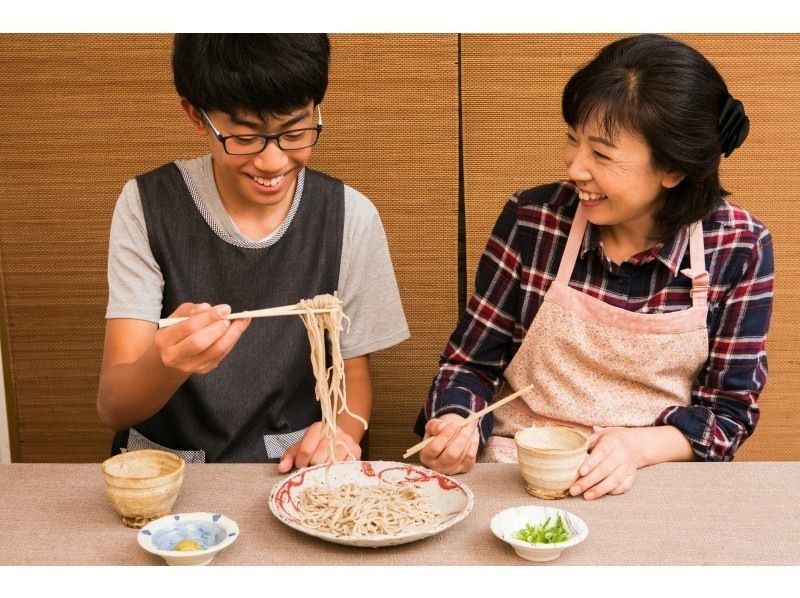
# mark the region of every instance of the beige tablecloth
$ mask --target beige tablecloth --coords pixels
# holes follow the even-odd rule
[[[555,565],[725,565],[800,564],[800,463],[714,463],[663,464],[639,471],[633,490],[622,496],[608,496],[591,502],[578,498],[562,499],[556,505],[583,517],[590,529],[588,540],[562,554]],[[324,542],[291,529],[275,519],[266,504],[271,487],[281,478],[273,465],[221,464],[213,465],[187,465],[183,486],[173,512],[210,511],[222,513],[238,522],[241,537],[215,558],[213,565],[529,565],[490,532],[489,520],[503,508],[528,504],[554,504],[527,495],[515,465],[478,464],[470,473],[457,477],[475,492],[475,509],[464,521],[434,537],[400,546],[377,549],[347,547]],[[136,542],[136,531],[123,526],[107,499],[98,464],[0,464],[0,531],[0,565],[27,565],[50,564],[93,565],[163,564],[163,560],[142,550]]]

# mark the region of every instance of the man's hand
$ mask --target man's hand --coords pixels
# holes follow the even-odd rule
[[[163,364],[167,367],[178,370],[186,374],[204,374],[213,370],[228,355],[250,323],[250,319],[225,320],[231,311],[230,306],[224,304],[213,307],[206,303],[199,304],[185,303],[176,309],[170,317],[189,317],[185,321],[156,331],[154,343]]]
[[[288,448],[278,465],[278,472],[283,473],[289,472],[293,467],[300,468],[324,463],[328,461],[328,445],[327,440],[322,422],[316,422],[309,427],[302,439]],[[360,459],[361,455],[361,449],[358,443],[347,433],[337,427],[337,432],[335,438],[335,451],[337,460]]]

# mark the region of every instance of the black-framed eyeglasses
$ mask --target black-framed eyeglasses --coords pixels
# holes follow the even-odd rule
[[[304,128],[288,130],[274,135],[267,135],[253,134],[224,136],[213,124],[204,110],[200,109],[202,115],[211,128],[217,139],[221,142],[226,153],[232,155],[253,155],[261,153],[266,147],[270,140],[274,140],[281,150],[297,150],[307,148],[316,144],[322,129],[321,107],[317,104],[318,122],[314,128]]]

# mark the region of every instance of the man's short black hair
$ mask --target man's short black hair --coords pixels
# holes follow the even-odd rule
[[[327,89],[330,46],[327,34],[176,34],[174,40],[172,61],[174,82],[178,94],[197,108],[207,111],[220,111],[230,114],[241,112],[257,114],[263,118],[276,115],[284,115],[305,106],[313,100],[315,105],[321,103]]]

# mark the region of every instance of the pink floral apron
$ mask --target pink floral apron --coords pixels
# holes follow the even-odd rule
[[[691,267],[681,271],[692,280],[692,307],[678,312],[651,314],[632,312],[610,305],[570,287],[568,283],[578,254],[587,224],[585,213],[579,205],[557,273],[518,351],[504,373],[506,382],[496,400],[532,383],[535,390],[494,411],[494,430],[478,460],[485,462],[516,462],[516,448],[512,438],[518,430],[531,426],[564,425],[591,432],[591,425],[637,427],[651,425],[666,407],[689,404],[693,383],[708,357],[707,307],[708,277],[705,267],[702,224],[692,224],[689,246]]]

